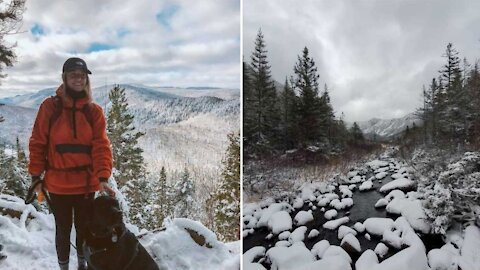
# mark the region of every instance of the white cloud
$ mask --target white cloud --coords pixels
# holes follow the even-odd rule
[[[480,27],[480,2],[463,0],[457,1],[418,1],[414,0],[394,1],[375,0],[369,1],[346,0],[342,1],[325,1],[305,0],[300,2],[291,0],[244,0],[244,41],[244,60],[249,61],[258,29],[261,28],[266,40],[269,60],[274,78],[283,83],[286,76],[293,75],[293,67],[304,46],[307,46],[317,65],[320,76],[320,85],[328,84],[333,105],[338,115],[343,111],[348,121],[366,120],[373,117],[388,118],[402,116],[415,110],[421,104],[420,95],[423,84],[428,84],[443,64],[442,56],[448,43],[452,42],[457,50],[472,63],[480,57]]]
[[[240,4],[238,0],[218,1],[211,0],[207,1],[160,1],[142,0],[118,1],[112,0],[100,1],[62,1],[47,0],[43,1],[28,1],[22,28],[24,33],[7,37],[9,41],[17,43],[16,52],[19,58],[14,67],[4,70],[9,76],[1,81],[0,96],[10,95],[13,91],[20,92],[37,90],[58,85],[63,62],[69,57],[76,56],[84,58],[93,74],[91,78],[94,86],[99,86],[107,82],[135,82],[150,85],[240,87],[239,61],[240,51]],[[96,51],[89,50],[94,44],[112,49]],[[31,31],[35,26],[36,32]]]

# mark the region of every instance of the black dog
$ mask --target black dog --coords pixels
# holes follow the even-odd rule
[[[143,246],[139,242],[135,235],[128,230],[123,222],[122,213],[117,200],[108,196],[99,196],[92,203],[92,215],[86,227],[85,240],[83,247],[84,253],[90,269],[95,270],[135,270],[139,269],[146,270],[161,270]]]

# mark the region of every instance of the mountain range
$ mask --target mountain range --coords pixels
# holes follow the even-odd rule
[[[136,129],[146,133],[138,142],[143,149],[148,168],[156,170],[163,166],[169,171],[182,171],[184,167],[198,171],[219,171],[226,147],[228,133],[235,132],[240,129],[240,93],[238,89],[228,89],[201,87],[196,88],[150,87],[136,84],[121,84],[120,87],[125,88],[129,112],[134,115],[134,125]],[[0,143],[14,144],[17,136],[22,145],[26,146],[29,138],[38,107],[44,99],[54,94],[56,88],[47,88],[34,93],[20,95],[0,99],[0,113],[6,120],[0,124]],[[92,89],[95,102],[102,106],[106,115],[111,105],[107,95],[114,85],[107,85]]]

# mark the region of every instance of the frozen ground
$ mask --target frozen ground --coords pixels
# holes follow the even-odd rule
[[[480,228],[472,223],[450,229],[449,234],[454,235],[443,242],[439,235],[431,235],[431,225],[427,220],[423,203],[423,196],[416,190],[418,182],[413,173],[413,168],[395,159],[384,156],[353,169],[346,175],[319,182],[313,181],[303,184],[295,193],[244,205],[243,218],[248,221],[248,233],[244,233],[244,253],[249,255],[243,257],[244,269],[248,270],[255,269],[301,270],[306,269],[341,269],[374,270],[378,269],[395,270],[459,269],[480,270],[479,252],[480,246]],[[281,229],[271,222],[269,217],[276,217],[275,223],[289,224]],[[283,213],[280,218],[275,212]]]
[[[126,225],[130,230],[137,235],[141,234],[140,241],[162,269],[240,269],[240,242],[226,243],[218,242],[214,233],[205,228],[201,223],[186,219],[174,219],[165,223],[165,230],[157,232],[140,231],[132,225]],[[39,212],[31,205],[25,205],[22,199],[6,195],[0,195],[0,244],[4,246],[0,254],[7,257],[0,260],[0,269],[11,270],[33,270],[58,269],[54,240],[55,232],[53,215]],[[202,246],[193,240],[188,231],[196,231],[207,244]],[[71,269],[76,269],[76,256],[75,249],[71,247],[70,262]],[[15,218],[4,213],[8,211],[20,215]],[[75,242],[74,230],[72,230],[71,241]]]

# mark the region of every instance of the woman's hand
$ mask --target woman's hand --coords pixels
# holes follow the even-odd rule
[[[109,182],[102,182],[104,181],[100,182],[100,192],[106,192],[109,196],[114,197],[115,197],[115,193],[113,189],[112,189],[108,183]]]

